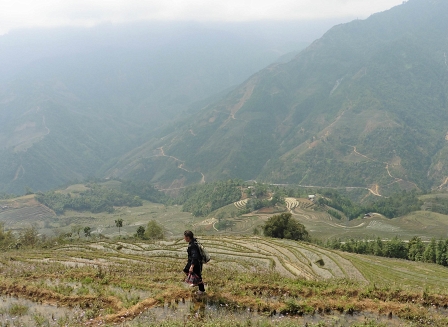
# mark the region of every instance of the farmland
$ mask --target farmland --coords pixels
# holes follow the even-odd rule
[[[0,219],[6,230],[18,231],[31,226],[37,227],[40,233],[52,236],[62,233],[70,232],[78,226],[82,227],[89,226],[92,230],[92,235],[102,235],[108,237],[114,237],[118,236],[127,237],[133,236],[139,226],[145,226],[150,220],[154,220],[164,227],[166,237],[175,237],[187,229],[207,235],[253,235],[254,230],[260,230],[265,221],[276,212],[264,209],[255,211],[248,214],[240,215],[239,211],[245,207],[247,200],[241,200],[212,212],[204,217],[196,217],[187,212],[182,212],[182,206],[158,204],[143,200],[143,205],[138,207],[116,207],[112,213],[103,213],[80,212],[68,210],[62,215],[56,215],[53,211],[34,200],[33,195],[0,201],[1,207],[8,207],[0,211]],[[428,211],[416,211],[401,217],[390,219],[378,214],[373,214],[372,217],[348,221],[334,218],[324,210],[319,210],[314,203],[307,199],[295,198],[286,198],[284,210],[290,211],[297,220],[304,225],[313,237],[324,241],[337,238],[344,239],[373,239],[377,237],[388,239],[398,236],[405,240],[418,236],[427,241],[433,238],[448,238],[448,219],[446,215]],[[83,190],[82,185],[74,185],[60,192],[75,193]],[[118,219],[123,219],[123,226],[120,233],[113,222]],[[227,223],[218,226],[220,218]],[[431,198],[425,195],[425,199]]]
[[[444,266],[347,253],[326,249],[310,243],[273,239],[260,236],[263,224],[275,210],[287,210],[307,228],[313,238],[323,241],[338,238],[372,239],[378,236],[386,240],[398,235],[404,239],[419,236],[426,240],[435,237],[446,237],[448,230],[446,215],[425,211],[418,211],[399,218],[389,219],[374,213],[371,217],[349,221],[336,219],[307,199],[286,197],[284,207],[261,209],[241,216],[246,200],[241,200],[223,207],[201,218],[181,210],[181,206],[157,204],[146,201],[139,207],[115,207],[112,213],[97,213],[70,211],[58,216],[30,195],[1,201],[0,221],[6,230],[15,233],[32,226],[48,238],[45,247],[10,249],[0,255],[0,291],[4,298],[0,310],[4,325],[13,320],[20,326],[83,326],[87,324],[133,326],[229,326],[248,324],[267,326],[292,326],[306,323],[310,326],[415,326],[425,325],[445,326],[447,322],[448,292],[445,286],[448,272]],[[186,259],[186,245],[180,236],[185,229],[193,230],[210,252],[213,259],[204,269],[208,296],[198,299],[192,290],[185,286],[181,271]],[[151,219],[164,227],[165,240],[153,242],[134,239],[138,226],[145,227]],[[86,226],[92,227],[91,237],[69,232]],[[60,191],[73,194],[86,190],[80,184]],[[124,219],[120,232],[115,224],[116,219]]]
[[[200,238],[214,258],[203,270],[208,294],[206,298],[196,299],[192,290],[185,287],[181,270],[185,263],[186,245],[183,240],[176,239],[157,242],[113,241],[74,242],[54,246],[48,249],[3,252],[0,257],[1,266],[0,289],[2,294],[22,299],[25,313],[19,319],[36,319],[34,308],[40,303],[60,307],[62,311],[39,315],[41,320],[50,323],[52,315],[54,325],[79,326],[86,324],[133,326],[155,324],[157,308],[182,306],[185,301],[192,304],[187,313],[189,321],[195,322],[201,310],[210,310],[217,305],[232,308],[227,314],[239,317],[238,308],[243,308],[243,312],[253,312],[251,319],[264,319],[265,323],[277,324],[272,319],[292,315],[294,323],[326,321],[330,317],[355,314],[366,323],[365,317],[370,317],[377,322],[387,321],[391,315],[396,322],[430,321],[436,326],[442,326],[447,322],[442,309],[448,305],[448,295],[444,282],[448,276],[448,270],[440,266],[349,254],[326,250],[311,244],[284,240],[277,240],[259,237],[204,236]],[[203,303],[208,309],[198,309]],[[347,326],[347,318],[341,321]],[[210,316],[205,321],[215,319]]]

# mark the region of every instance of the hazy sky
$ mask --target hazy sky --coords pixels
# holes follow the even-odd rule
[[[172,20],[195,21],[235,21],[313,19],[317,18],[352,17],[365,18],[376,12],[383,11],[402,3],[403,0],[242,0],[98,0],[0,0],[0,35],[12,29],[42,26],[92,26],[100,23],[109,22],[117,23],[139,20]]]

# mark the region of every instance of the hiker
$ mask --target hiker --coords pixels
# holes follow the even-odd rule
[[[205,289],[204,284],[202,280],[202,259],[198,245],[192,231],[188,230],[184,232],[184,238],[187,243],[188,241],[188,246],[187,250],[188,256],[188,261],[183,271],[187,276],[192,273],[196,274],[199,278],[197,285],[199,288],[198,295],[201,295],[205,293]],[[194,286],[196,285],[191,285]]]

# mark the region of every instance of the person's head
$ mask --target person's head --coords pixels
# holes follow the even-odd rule
[[[186,242],[191,242],[189,241],[193,240],[194,236],[193,232],[189,230],[186,230],[184,233],[184,238]]]

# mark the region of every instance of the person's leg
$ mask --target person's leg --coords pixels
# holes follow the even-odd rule
[[[198,264],[200,265],[194,267],[194,271],[199,277],[201,281],[202,282],[198,283],[199,291],[201,292],[205,292],[205,288],[204,284],[202,280],[202,264]]]
[[[191,264],[187,263],[183,270],[183,272],[187,275],[188,275],[190,267],[190,265]]]

